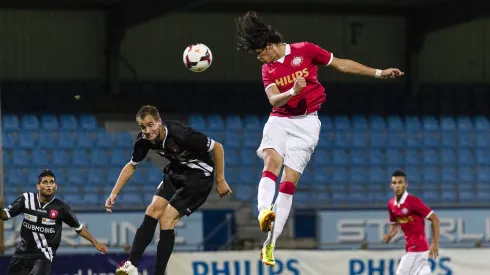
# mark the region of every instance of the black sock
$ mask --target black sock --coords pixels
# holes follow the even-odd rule
[[[158,223],[158,220],[150,216],[145,215],[143,222],[137,230],[135,235],[128,260],[135,266],[138,266],[140,260],[146,248],[151,242],[154,236],[155,230]]]
[[[164,275],[165,273],[166,267],[170,257],[173,251],[175,240],[175,233],[173,228],[168,230],[160,230],[160,238],[157,249],[157,256],[154,275]]]

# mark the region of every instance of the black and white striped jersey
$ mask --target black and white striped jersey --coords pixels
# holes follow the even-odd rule
[[[215,141],[200,132],[194,130],[187,126],[175,121],[165,121],[164,125],[166,132],[165,138],[161,141],[154,143],[146,139],[140,131],[134,144],[134,148],[131,160],[131,164],[136,165],[144,159],[150,150],[152,150],[169,161],[168,167],[176,172],[190,170],[201,170],[206,176],[210,176],[213,172],[214,168],[214,161],[212,151],[214,147]]]
[[[25,192],[4,210],[9,218],[9,219],[23,213],[24,217],[21,228],[20,233],[21,240],[15,251],[14,256],[24,258],[37,258],[44,257],[52,261],[61,242],[62,226],[63,222],[78,232],[82,231],[82,226],[75,215],[67,204],[56,198],[47,203],[41,203],[39,199],[39,193]]]

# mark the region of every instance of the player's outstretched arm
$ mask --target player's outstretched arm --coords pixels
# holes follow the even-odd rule
[[[116,198],[119,193],[126,183],[127,183],[134,173],[136,169],[136,165],[135,165],[130,162],[128,162],[124,167],[121,172],[117,181],[109,197],[106,201],[105,208],[108,213],[112,213],[112,209],[110,209],[114,206]]]
[[[398,224],[394,223],[392,223],[390,227],[389,233],[388,234],[384,236],[384,241],[385,243],[389,243],[394,236],[398,233]]]
[[[216,182],[216,189],[220,196],[221,197],[223,197],[232,193],[232,192],[227,183],[225,179],[224,170],[225,165],[224,160],[224,149],[222,145],[218,142],[215,141],[214,146],[212,150],[214,157],[215,164]]]
[[[98,251],[99,251],[103,254],[106,254],[108,250],[108,249],[105,245],[98,242],[90,233],[85,227],[81,227],[83,228],[78,232],[77,233],[82,237],[92,243]]]
[[[333,57],[331,64],[329,66],[341,72],[351,74],[387,79],[388,78],[394,78],[399,77],[404,75],[404,72],[396,68],[392,68],[381,70],[369,67],[352,60],[346,59],[342,59]]]
[[[435,213],[432,213],[427,219],[431,221],[432,233],[432,243],[430,249],[429,257],[433,259],[435,259],[438,255],[439,242],[440,230],[440,221],[438,217]]]

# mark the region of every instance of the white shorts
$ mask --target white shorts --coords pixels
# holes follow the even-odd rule
[[[422,252],[408,252],[402,257],[397,269],[396,275],[430,275],[432,274],[429,262],[428,263],[429,251]]]
[[[263,159],[263,150],[271,148],[278,152],[284,158],[284,165],[300,173],[303,172],[313,153],[318,143],[321,126],[321,123],[318,117],[316,112],[308,115],[289,117],[284,117],[270,116],[263,130],[263,137],[260,145],[257,151],[257,155]]]

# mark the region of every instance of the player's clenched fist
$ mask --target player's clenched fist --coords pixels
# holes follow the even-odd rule
[[[219,194],[221,198],[226,196],[232,193],[232,192],[230,188],[225,179],[217,179],[216,182],[216,189]]]
[[[304,77],[300,77],[296,78],[293,89],[294,89],[294,94],[297,94],[303,90],[306,86],[306,81]]]
[[[112,194],[111,194],[106,201],[105,207],[107,212],[110,213],[112,213],[112,209],[110,209],[114,206],[116,197],[118,195]]]

